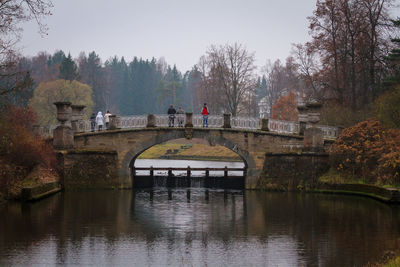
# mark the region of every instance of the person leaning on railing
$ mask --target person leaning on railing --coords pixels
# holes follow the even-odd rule
[[[95,130],[96,121],[96,117],[95,113],[92,113],[91,118],[90,116],[91,131],[92,132],[96,131]]]
[[[202,127],[208,127],[208,119],[209,111],[206,103],[204,103],[201,113],[203,117]]]
[[[171,104],[169,108],[167,114],[168,112],[169,124],[168,122],[169,127],[174,127],[174,122],[176,111],[172,104]]]

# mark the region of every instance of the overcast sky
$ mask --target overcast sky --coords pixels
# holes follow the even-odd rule
[[[100,55],[103,61],[115,55],[125,57],[129,62],[135,56],[147,59],[164,57],[169,65],[176,64],[179,70],[183,72],[190,70],[193,66],[212,44],[223,44],[236,42],[242,44],[251,52],[255,52],[256,64],[260,69],[265,64],[267,59],[274,60],[278,59],[285,60],[290,52],[292,43],[302,43],[309,40],[307,16],[311,16],[317,0],[157,0],[53,0],[54,8],[51,16],[44,19],[49,28],[48,35],[44,37],[39,36],[37,25],[32,21],[23,25],[24,30],[21,45],[23,55],[34,56],[40,51],[46,51],[50,53],[60,49],[76,58],[82,50],[87,54],[93,50]]]

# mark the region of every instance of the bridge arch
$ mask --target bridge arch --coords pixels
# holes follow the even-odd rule
[[[137,157],[146,150],[156,145],[172,140],[176,139],[185,138],[185,132],[181,130],[173,131],[163,132],[154,136],[153,136],[146,140],[132,146],[122,159],[120,171],[120,177],[131,177],[131,169]],[[256,174],[256,165],[254,160],[250,153],[246,150],[241,149],[238,144],[226,138],[221,135],[217,135],[208,131],[191,131],[191,137],[201,139],[207,140],[211,144],[217,144],[225,147],[231,150],[240,156],[244,163],[247,171],[247,174],[245,178],[245,184],[246,182],[246,177]]]

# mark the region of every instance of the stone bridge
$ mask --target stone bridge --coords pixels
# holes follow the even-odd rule
[[[298,135],[288,135],[256,130],[209,128],[178,128],[159,127],[155,128],[129,129],[112,130],[92,133],[83,133],[75,134],[74,143],[76,149],[95,150],[113,150],[117,152],[118,162],[118,173],[120,186],[129,188],[132,186],[131,175],[131,169],[136,158],[145,150],[155,145],[171,140],[182,138],[199,138],[207,140],[212,145],[217,144],[226,147],[239,155],[244,162],[247,173],[245,184],[247,188],[255,188],[258,178],[262,170],[266,153],[271,152],[275,153],[290,152],[300,152],[303,145],[303,137]]]
[[[163,127],[168,120],[167,116],[160,116],[150,115],[146,116],[124,117],[120,118],[113,116],[110,122],[110,129],[105,131],[88,132],[84,126],[87,122],[75,120],[71,120],[72,128],[68,124],[70,108],[70,103],[57,102],[57,117],[61,124],[54,130],[53,143],[54,147],[65,154],[81,154],[73,159],[64,156],[64,171],[74,169],[75,175],[70,173],[69,178],[86,176],[85,180],[98,175],[90,170],[101,168],[108,174],[99,176],[112,177],[113,181],[112,186],[108,186],[107,177],[104,182],[105,187],[132,188],[131,170],[135,160],[142,152],[155,145],[171,140],[183,138],[191,139],[196,138],[207,140],[211,146],[217,144],[227,148],[238,154],[245,164],[246,174],[245,182],[246,188],[255,188],[264,166],[266,158],[287,153],[298,155],[303,151],[321,152],[339,133],[339,129],[334,127],[320,126],[316,125],[316,120],[304,120],[299,123],[263,119],[247,118],[231,118],[229,113],[219,117],[209,118],[210,128],[201,128],[192,113],[186,113],[185,122],[185,127]],[[91,156],[103,153],[113,155],[112,165],[106,166],[110,160],[88,160]]]

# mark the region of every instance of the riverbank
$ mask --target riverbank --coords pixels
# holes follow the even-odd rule
[[[399,252],[389,251],[388,251],[384,253],[378,261],[373,263],[369,263],[363,267],[399,267],[400,265],[400,256],[395,256],[400,254]]]
[[[317,192],[326,193],[344,194],[355,195],[360,195],[368,197],[391,204],[400,204],[400,185],[386,184],[369,184],[366,180],[353,177],[343,177],[338,173],[331,170],[326,173],[318,178],[317,186],[313,191]]]
[[[0,203],[4,203],[10,200],[22,200],[22,193],[24,189],[30,188],[33,192],[42,187],[47,188],[49,184],[59,183],[60,179],[55,169],[46,168],[39,165],[35,167],[31,172],[28,172],[21,167],[18,167],[7,164],[3,161],[2,163],[4,174],[8,176],[7,183],[2,185],[2,189],[0,193]],[[42,190],[40,194],[46,193]],[[50,190],[54,190],[53,186]],[[32,197],[36,199],[36,196]]]
[[[177,159],[194,160],[217,161],[221,161],[238,162],[243,161],[237,154],[223,146],[215,145],[212,146],[204,140],[195,140],[187,141],[186,139],[182,140],[178,139],[171,142],[168,142],[154,146],[143,152],[137,159]]]

